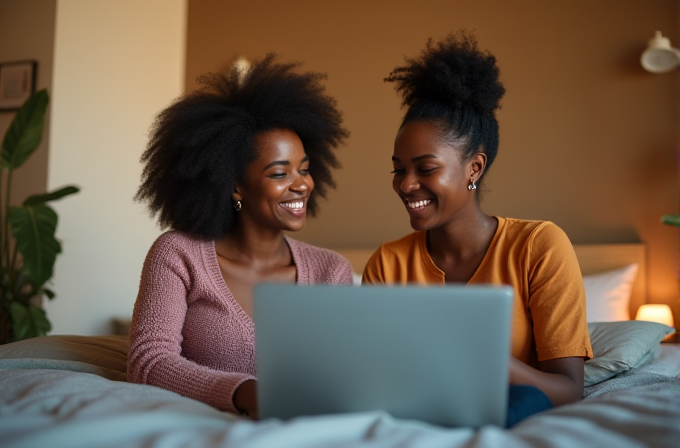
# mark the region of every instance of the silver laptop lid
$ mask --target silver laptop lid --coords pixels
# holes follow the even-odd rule
[[[446,426],[481,426],[485,424],[504,426],[507,405],[511,318],[513,291],[511,287],[485,286],[402,287],[396,286],[303,286],[288,284],[263,284],[256,287],[254,293],[254,317],[256,337],[259,418],[277,417],[286,419],[298,416],[383,410],[398,418],[416,419]]]

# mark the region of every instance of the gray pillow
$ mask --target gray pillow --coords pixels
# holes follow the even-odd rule
[[[652,360],[658,349],[660,341],[676,329],[660,323],[643,321],[620,321],[616,322],[596,322],[588,323],[589,332],[593,351],[593,358],[585,362],[584,386],[591,386],[601,382],[633,368],[640,367]]]
[[[89,336],[67,335],[51,335],[0,345],[0,369],[41,369],[64,370],[95,374],[111,380],[126,381],[126,369],[129,340],[128,336]]]

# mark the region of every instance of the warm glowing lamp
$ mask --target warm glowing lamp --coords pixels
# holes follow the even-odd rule
[[[661,323],[671,327],[674,327],[673,315],[669,306],[664,304],[645,304],[639,308],[636,316],[636,320],[648,321]]]
[[[664,304],[645,304],[639,308],[636,316],[636,320],[656,322],[664,324],[671,327],[674,327],[673,315],[669,306]],[[664,341],[676,340],[676,336],[672,333],[665,337]]]

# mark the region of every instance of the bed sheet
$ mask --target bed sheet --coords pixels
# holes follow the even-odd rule
[[[668,376],[675,376],[680,375],[680,343],[661,343],[655,356],[653,362],[650,363],[638,369],[639,372],[645,372]]]
[[[39,369],[8,369],[0,371],[0,446],[7,448],[27,447],[80,448],[115,447],[176,448],[189,446],[232,448],[293,447],[297,448],[334,447],[445,447],[452,448],[515,447],[578,448],[613,446],[627,448],[646,446],[677,448],[680,444],[680,379],[669,377],[664,381],[640,385],[599,395],[531,417],[509,430],[489,426],[478,429],[437,427],[420,422],[395,419],[381,412],[298,418],[286,422],[274,419],[255,422],[220,412],[204,404],[155,387],[114,381],[89,373]],[[680,346],[668,351],[668,357],[680,356]]]

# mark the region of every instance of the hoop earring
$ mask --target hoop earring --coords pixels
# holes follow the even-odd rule
[[[477,187],[474,182],[474,181],[471,180],[468,186],[468,190],[476,190],[477,188]]]
[[[233,202],[233,206],[236,211],[239,212],[242,208],[242,204],[240,200],[237,200]]]

